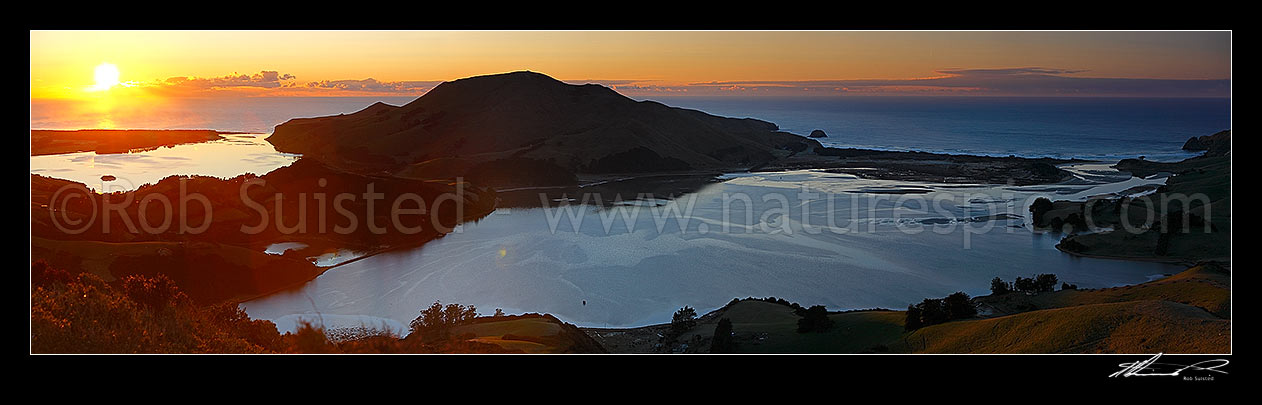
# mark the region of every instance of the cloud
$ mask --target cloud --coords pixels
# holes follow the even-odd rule
[[[961,76],[967,75],[978,76],[1004,76],[1034,74],[1049,75],[1055,75],[1072,74],[1085,72],[1088,70],[1057,69],[1053,69],[1038,67],[1023,67],[1021,68],[974,69],[948,69],[938,70],[937,72],[943,74]]]
[[[221,88],[244,87],[273,88],[283,87],[283,81],[297,79],[293,74],[281,74],[276,71],[262,71],[251,75],[235,74],[210,78],[170,77],[158,84],[162,87],[177,89],[203,90]]]
[[[608,87],[625,94],[666,94],[675,93],[680,94],[689,92],[688,85],[681,85],[663,84],[656,80],[622,79],[611,80],[609,79],[588,79],[586,80],[563,80],[564,83],[575,85],[596,84]]]
[[[381,95],[416,96],[438,85],[442,81],[382,81],[371,78],[363,79],[328,80],[300,82],[295,75],[271,70],[265,70],[252,74],[233,74],[215,77],[175,77],[147,82],[133,83],[132,86],[151,93],[174,97],[185,96],[189,97],[246,95],[251,96],[336,96]]]
[[[308,82],[305,87],[315,89],[329,89],[362,92],[405,92],[412,93],[420,91],[427,91],[442,82],[440,81],[407,81],[383,82],[372,78],[360,80],[328,80],[316,82]]]
[[[615,86],[631,85],[649,82],[653,80],[615,79],[617,80],[601,79],[586,79],[584,80],[564,80],[562,81],[568,84],[578,85],[589,84],[598,84],[610,87]]]
[[[751,93],[786,95],[791,94],[832,94],[855,93],[880,94],[969,94],[1019,96],[1062,96],[1066,95],[1089,96],[1170,97],[1230,97],[1230,79],[1155,79],[1133,78],[1098,78],[1073,76],[1086,70],[1034,67],[1012,68],[960,69],[939,69],[933,77],[901,79],[820,80],[804,81],[716,81],[691,83],[687,86],[700,90],[692,93],[719,93],[736,89]]]
[[[565,80],[572,84],[594,83],[607,86],[627,96],[677,95],[718,96],[738,94],[784,96],[861,94],[907,95],[1076,96],[1175,97],[1230,97],[1231,79],[1159,79],[1082,77],[1086,70],[1035,66],[998,68],[950,68],[940,69],[925,77],[898,79],[866,79],[751,81],[718,81],[674,83],[657,80],[612,79]],[[266,70],[251,74],[235,74],[206,78],[174,77],[138,85],[148,91],[177,96],[237,95],[258,96],[419,96],[438,85],[442,81],[383,81],[372,78],[335,80],[299,81],[295,75]]]

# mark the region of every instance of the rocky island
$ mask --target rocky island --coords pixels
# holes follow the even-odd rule
[[[597,84],[571,85],[532,71],[466,78],[444,83],[412,102],[399,107],[378,103],[350,115],[297,119],[278,125],[269,140],[280,151],[298,153],[344,170],[422,179],[448,179],[460,177],[477,184],[503,189],[531,186],[565,186],[645,174],[688,174],[712,177],[721,172],[823,168],[859,173],[858,167],[879,169],[860,172],[875,178],[962,182],[1033,184],[1059,181],[1069,174],[1053,166],[1061,160],[992,157],[827,148],[809,137],[781,131],[776,124],[750,118],[727,118],[650,101],[636,101]]]

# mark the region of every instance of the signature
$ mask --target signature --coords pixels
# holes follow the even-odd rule
[[[1189,365],[1184,365],[1156,362],[1163,354],[1159,353],[1146,360],[1119,364],[1122,369],[1113,373],[1108,377],[1141,377],[1156,376],[1175,377],[1186,371],[1212,372],[1217,373],[1228,374],[1224,371],[1218,369],[1227,365],[1229,361],[1225,359],[1206,360]]]

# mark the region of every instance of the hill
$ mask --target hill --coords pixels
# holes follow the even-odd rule
[[[696,326],[679,336],[671,343],[659,339],[671,329],[669,324],[648,326],[639,328],[588,328],[584,330],[612,353],[710,353],[711,339],[720,320],[725,318],[732,322],[736,354],[783,353],[868,353],[878,351],[886,344],[902,336],[905,315],[902,311],[882,310],[866,310],[828,313],[828,318],[833,321],[833,327],[823,333],[797,333],[798,321],[803,318],[795,313],[795,308],[783,302],[769,302],[763,299],[749,298],[736,300],[699,318]]]
[[[1183,150],[1196,151],[1205,151],[1207,156],[1221,156],[1230,152],[1231,134],[1231,130],[1225,130],[1211,135],[1190,138],[1182,148]]]
[[[1165,278],[1135,285],[1100,289],[1077,289],[1030,295],[1014,293],[978,297],[974,300],[983,311],[995,315],[1004,315],[1038,310],[1097,304],[1152,300],[1167,301],[1198,307],[1221,318],[1227,319],[1231,317],[1231,287],[1230,271],[1216,264],[1206,263]]]
[[[130,274],[166,274],[197,302],[205,304],[249,298],[308,282],[327,268],[316,266],[311,258],[345,249],[369,253],[420,245],[450,232],[455,225],[484,217],[495,208],[495,192],[463,183],[366,176],[337,171],[312,160],[303,159],[262,176],[247,174],[228,179],[200,176],[171,176],[131,191],[100,194],[89,191],[83,184],[31,174],[31,259],[43,259],[70,272],[91,272],[108,280]],[[395,215],[394,202],[404,196],[417,197],[428,209],[425,214]],[[279,256],[263,253],[267,246],[284,242],[296,242],[306,245]],[[318,197],[325,194],[350,197],[332,207]],[[380,195],[378,199],[359,198],[367,190]],[[157,200],[157,204],[140,203]]]
[[[1167,301],[1144,300],[1138,301],[1086,305],[1036,311],[996,318],[945,323],[922,328],[890,344],[891,351],[926,353],[1224,353],[1230,353],[1230,320],[1218,318],[1200,308]]]
[[[918,329],[886,344],[892,352],[939,353],[1231,353],[1230,270],[1214,263],[1204,263],[1169,277],[1131,286],[1089,290],[1064,290],[1034,294],[1012,293],[979,297],[973,300],[987,317],[943,323]]]
[[[587,328],[586,332],[612,353],[708,353],[719,319],[731,320],[736,353],[1192,353],[1230,353],[1230,269],[1208,262],[1167,278],[1130,286],[1089,290],[1064,290],[1034,294],[1012,293],[973,298],[981,316],[937,324],[908,332],[903,328],[907,312],[881,309],[827,313],[834,326],[822,332],[798,333],[801,306],[780,300],[762,299],[740,299],[698,318],[696,325],[673,340],[666,339],[670,324],[623,329]]]
[[[1110,198],[1094,198],[1086,202],[1056,201],[1053,210],[1043,217],[1054,229],[1073,225],[1072,234],[1064,238],[1057,248],[1067,253],[1081,256],[1191,263],[1206,260],[1230,261],[1231,252],[1231,166],[1230,137],[1214,146],[1221,155],[1209,153],[1174,163],[1129,159],[1122,160],[1115,167],[1141,178],[1164,172],[1172,174],[1163,186],[1158,187],[1153,194],[1132,197]],[[1099,230],[1099,232],[1080,232],[1085,230]]]
[[[71,274],[90,273],[107,282],[112,282],[134,275],[154,276],[162,274],[172,280],[193,302],[202,305],[241,301],[289,288],[316,277],[325,270],[297,255],[272,255],[242,247],[209,242],[186,243],[161,241],[119,243],[73,240],[55,240],[32,236],[31,253],[32,260],[42,260]]]
[[[525,353],[604,353],[605,349],[597,342],[573,325],[561,321],[550,315],[544,314],[526,314],[494,317],[481,317],[473,319],[470,323],[453,327],[451,334],[459,340],[494,345],[509,351],[519,351]]]
[[[299,153],[340,167],[362,171],[395,170],[420,163],[423,167],[410,169],[411,174],[437,178],[459,175],[482,164],[503,160],[530,161],[571,173],[635,173],[711,169],[744,169],[820,146],[817,141],[779,131],[775,124],[757,120],[718,117],[698,111],[671,107],[653,101],[635,101],[599,84],[571,85],[535,72],[516,72],[446,81],[411,103],[397,107],[379,103],[352,114],[316,118],[294,119],[277,126],[269,141],[281,151]],[[425,169],[445,169],[420,174]]]

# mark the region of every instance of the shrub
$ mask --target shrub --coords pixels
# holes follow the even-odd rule
[[[945,322],[949,319],[947,312],[942,299],[930,299],[926,298],[920,305],[922,324],[926,326],[933,325]]]
[[[676,311],[672,318],[671,325],[671,331],[673,336],[678,336],[686,332],[694,327],[696,323],[696,313],[694,309],[688,306],[686,306]]]
[[[322,327],[315,327],[309,322],[304,320],[299,323],[298,327],[292,338],[299,353],[309,353],[313,354],[334,353],[335,347],[327,338]]]
[[[54,283],[67,284],[73,281],[76,278],[68,272],[50,267],[44,260],[38,260],[32,263],[31,270],[31,280],[32,288],[54,284]]]
[[[254,353],[281,350],[282,346],[274,324],[268,321],[251,320],[236,305],[201,308],[194,305],[171,280],[163,276],[150,277],[134,275],[112,285],[90,273],[82,273],[68,280],[59,272],[39,263],[32,263],[32,274],[53,275],[41,278],[44,285],[38,286],[31,292],[31,351],[37,353]]]
[[[733,353],[735,346],[732,323],[728,318],[722,318],[719,321],[711,341],[711,353]]]
[[[264,320],[253,320],[235,304],[223,304],[201,309],[186,297],[178,286],[165,277],[134,275],[111,285],[90,272],[71,276],[42,262],[32,263],[33,288],[31,295],[31,353],[251,353],[274,352],[307,353],[501,353],[507,350],[491,344],[451,340],[428,344],[416,339],[400,339],[388,332],[358,328],[330,332],[304,321],[294,333],[279,334],[274,323]],[[476,316],[475,308],[454,305],[439,307],[437,320],[448,322],[448,313],[455,314],[454,321],[462,322]],[[459,310],[445,311],[453,306]],[[413,321],[420,327],[425,323]]]
[[[187,296],[179,290],[175,283],[163,274],[159,274],[153,277],[148,277],[141,275],[129,275],[123,279],[123,290],[132,300],[149,308],[156,310],[180,304],[188,300]]]
[[[955,320],[969,318],[976,316],[977,312],[976,308],[969,295],[963,292],[957,292],[948,296],[944,300],[944,304],[947,314],[948,320]]]
[[[990,292],[991,291],[993,295],[1001,295],[1006,294],[1012,291],[1012,287],[1009,283],[1005,282],[999,277],[996,277],[991,280]]]
[[[803,318],[798,321],[798,327],[797,331],[800,333],[817,332],[825,332],[833,326],[833,320],[828,317],[828,313],[825,307],[821,305],[815,305],[805,310]]]
[[[1037,288],[1034,279],[1020,277],[1018,276],[1014,282],[1014,286],[1017,291],[1027,293],[1036,292]]]
[[[1053,274],[1040,274],[1034,277],[1034,285],[1037,292],[1050,292],[1055,290],[1055,287],[1058,282],[1057,277]]]
[[[921,319],[922,315],[920,309],[917,305],[909,305],[906,313],[905,324],[905,331],[912,331],[918,329],[923,326]]]
[[[453,303],[443,306],[440,301],[435,301],[431,306],[421,311],[419,316],[409,323],[410,331],[426,341],[441,339],[447,339],[449,328],[473,319],[478,315],[474,306],[465,306]]]

